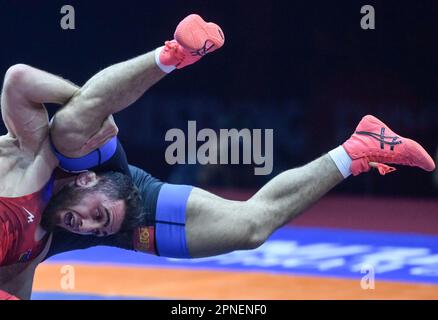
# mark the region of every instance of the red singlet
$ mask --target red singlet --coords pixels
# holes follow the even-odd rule
[[[48,234],[39,241],[35,241],[35,236],[36,230],[41,220],[43,212],[52,194],[53,182],[53,177],[42,189],[34,193],[25,196],[9,198],[10,197],[0,197],[0,266],[8,265],[31,260],[38,256],[44,248]]]

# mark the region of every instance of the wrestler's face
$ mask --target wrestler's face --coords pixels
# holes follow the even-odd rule
[[[85,235],[105,236],[117,233],[120,229],[125,215],[125,205],[124,200],[111,200],[102,192],[95,192],[84,194],[76,203],[72,203],[68,207],[59,209],[56,213],[56,225],[74,233]]]
[[[80,174],[71,182],[63,187],[60,192],[53,196],[48,205],[44,213],[42,223],[43,227],[56,225],[76,234],[104,236],[114,234],[120,230],[126,214],[126,202],[122,197],[126,192],[129,187],[130,182],[125,179],[120,179],[121,173],[115,178],[110,173],[103,176],[98,176],[93,172],[88,171]]]

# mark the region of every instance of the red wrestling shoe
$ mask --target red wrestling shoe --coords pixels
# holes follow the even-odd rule
[[[361,173],[369,171],[371,167],[376,167],[382,176],[397,169],[386,164],[394,164],[418,167],[427,171],[432,171],[436,168],[433,160],[420,144],[413,140],[401,136],[395,133],[386,125],[374,116],[366,115],[361,121],[353,134],[343,145],[344,148],[353,161],[351,167],[352,174],[356,176]]]
[[[191,14],[181,21],[177,27],[174,36],[174,40],[165,42],[165,45],[160,54],[159,58],[161,63],[168,66],[174,66],[179,69],[192,64],[200,60],[203,56],[216,50],[223,46],[225,38],[221,28],[216,24],[209,22],[205,22],[199,15]]]

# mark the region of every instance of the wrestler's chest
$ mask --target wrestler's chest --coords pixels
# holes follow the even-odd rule
[[[49,179],[56,164],[50,156],[46,156],[50,151],[46,146],[37,154],[31,154],[20,149],[13,140],[2,137],[0,139],[0,197],[16,197],[21,196],[35,192],[41,188]]]
[[[29,169],[29,164],[24,158],[18,157],[13,153],[5,152],[0,147],[0,196],[5,197],[10,197],[19,196],[19,193],[17,196],[17,191],[19,192],[21,188],[20,185],[24,183],[24,178]]]

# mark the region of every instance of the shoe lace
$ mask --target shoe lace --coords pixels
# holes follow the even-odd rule
[[[397,170],[396,168],[389,166],[383,163],[371,162],[370,161],[369,165],[374,168],[376,168],[381,175],[384,176],[385,174],[393,172]]]

